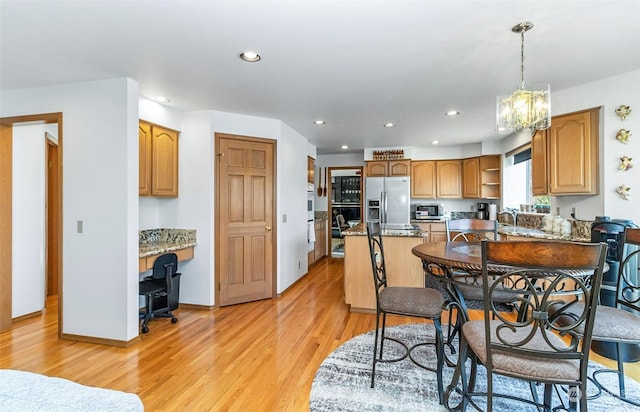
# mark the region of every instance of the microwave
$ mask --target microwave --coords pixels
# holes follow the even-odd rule
[[[444,208],[443,204],[422,204],[416,205],[416,209],[415,216],[416,220],[438,220],[444,218]]]

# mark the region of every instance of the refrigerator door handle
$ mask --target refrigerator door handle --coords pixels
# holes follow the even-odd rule
[[[386,191],[385,191],[381,193],[382,197],[383,210],[381,223],[387,224],[387,195]]]

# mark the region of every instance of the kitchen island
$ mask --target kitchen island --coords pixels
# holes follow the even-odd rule
[[[343,232],[345,242],[344,271],[345,302],[350,306],[352,312],[369,312],[374,313],[376,309],[375,294],[373,283],[373,276],[366,228],[366,224],[359,224]],[[382,231],[386,267],[389,286],[409,286],[420,287],[424,286],[424,278],[421,260],[412,254],[412,247],[423,243],[430,233],[420,229],[394,229]]]

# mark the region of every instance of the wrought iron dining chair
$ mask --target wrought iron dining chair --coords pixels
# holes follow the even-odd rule
[[[619,264],[615,303],[613,307],[601,305],[598,308],[593,329],[592,340],[613,343],[615,359],[617,360],[617,369],[602,369],[595,372],[593,377],[598,387],[613,396],[632,405],[640,407],[640,402],[627,396],[625,385],[624,364],[625,359],[623,345],[631,344],[636,345],[640,344],[640,274],[639,270],[640,248],[640,229],[634,228],[626,228],[621,241],[623,245],[628,246],[623,248],[629,251]],[[567,304],[558,303],[551,308],[552,320],[557,321],[559,325],[563,326],[572,321],[584,309],[584,301],[573,301]],[[618,381],[617,391],[605,385],[600,374],[617,373]],[[579,333],[585,333],[581,329]]]
[[[444,300],[442,294],[434,289],[419,287],[388,286],[381,228],[379,222],[368,222],[367,231],[376,300],[376,325],[371,376],[371,387],[374,387],[377,362],[395,362],[403,360],[409,357],[416,365],[436,373],[438,394],[440,403],[443,399],[443,388],[442,372],[444,364],[443,355],[443,345],[441,323],[441,317]],[[386,335],[385,330],[387,314],[397,315],[428,319],[433,322],[435,330],[435,337],[434,342],[425,342],[409,347],[404,342]],[[417,347],[426,345],[434,345],[436,354],[436,368],[430,367],[418,362],[412,355],[412,351]],[[403,349],[403,356],[391,359],[384,359],[383,352],[385,341],[391,341],[400,345]]]
[[[460,309],[457,304],[458,299],[447,299],[446,306],[448,313],[447,332],[445,336],[445,345],[450,355],[445,351],[445,361],[452,367],[455,363],[451,355],[455,355],[454,339],[460,333],[460,325],[465,319],[456,319],[460,316],[466,317],[466,310],[471,309],[479,310],[483,308],[483,299],[480,276],[461,270],[448,269],[447,276],[463,280],[456,283],[457,293],[462,294],[462,300],[466,306]],[[480,219],[457,219],[445,221],[447,240],[451,242],[478,242],[484,240],[494,240],[498,239],[497,226],[497,221]],[[504,301],[497,308],[502,311],[514,311],[513,294],[501,294]],[[440,279],[427,272],[425,276],[425,282],[427,286],[443,291],[443,287]],[[452,290],[447,290],[444,296],[448,298]]]
[[[507,242],[483,241],[481,245],[484,306],[484,319],[465,322],[462,328],[459,360],[451,383],[445,393],[445,407],[465,410],[470,403],[478,408],[477,397],[486,398],[485,410],[492,411],[493,399],[498,397],[521,401],[545,410],[552,410],[553,384],[569,386],[568,408],[563,405],[563,410],[575,410],[580,404],[580,411],[587,411],[586,382],[591,339],[607,246],[605,244],[538,241]],[[493,386],[493,374],[544,384],[542,402],[535,390],[531,399],[518,398]],[[550,321],[548,309],[557,302],[581,295],[584,306],[574,319],[562,326]],[[521,306],[526,308],[524,318],[494,310],[501,300],[496,298],[496,292],[503,293],[509,289]],[[475,389],[478,362],[486,367],[487,389]],[[494,283],[489,283],[489,264],[506,266],[511,269],[495,277]],[[471,359],[471,372],[468,378],[464,361]],[[451,402],[459,402],[454,407]]]

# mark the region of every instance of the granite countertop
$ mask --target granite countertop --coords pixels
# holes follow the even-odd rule
[[[190,229],[164,229],[159,229],[143,230],[139,231],[139,257],[141,258],[196,246],[197,242],[196,230]]]
[[[552,233],[543,231],[539,229],[527,227],[506,225],[498,227],[498,233],[502,235],[533,238],[539,239],[556,240],[561,240],[577,242],[584,242],[589,243],[591,242],[590,238],[580,236],[575,234],[569,235],[562,235],[558,233]]]
[[[390,229],[392,230],[382,229],[382,236],[407,237],[428,237],[429,233],[420,229],[414,229],[410,230],[404,229]],[[367,236],[367,231],[366,224],[362,223],[341,232],[346,236]]]
[[[326,211],[315,211],[314,214],[314,220],[315,222],[319,222],[323,221],[328,220],[328,212]]]
[[[411,219],[410,222],[411,224],[430,223],[446,223],[444,222],[451,219],[445,218],[441,218],[443,219],[426,219],[428,220]]]

